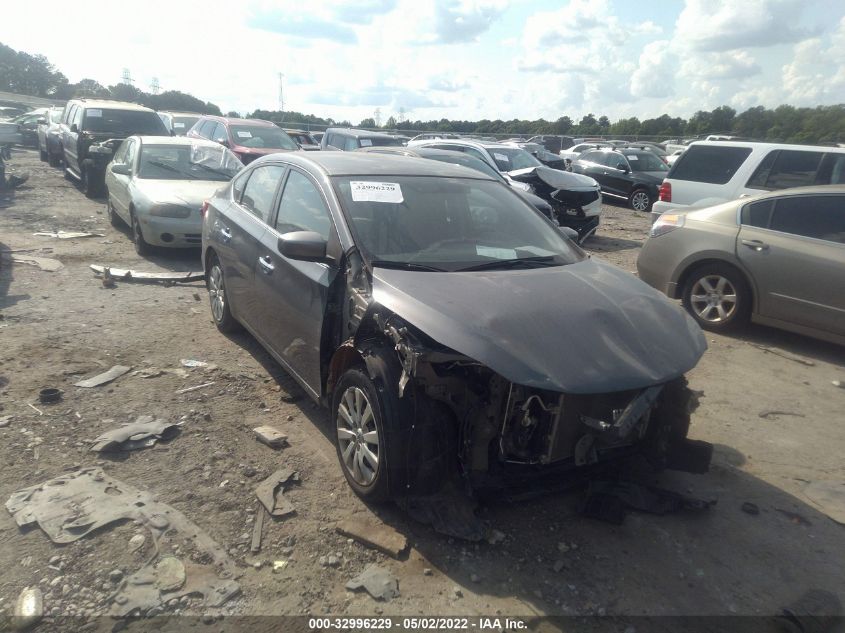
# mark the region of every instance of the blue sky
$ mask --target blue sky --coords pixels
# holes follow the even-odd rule
[[[810,0],[574,0],[562,1],[490,0],[365,0],[350,4],[339,1],[250,0],[236,4],[215,0],[201,3],[175,0],[133,14],[131,26],[120,3],[80,0],[74,13],[87,16],[89,33],[97,33],[97,45],[80,46],[77,29],[67,29],[61,20],[41,20],[37,31],[20,26],[32,23],[31,11],[21,2],[5,7],[0,42],[31,53],[43,53],[73,81],[89,76],[107,85],[118,82],[123,68],[129,68],[139,87],[146,89],[155,76],[163,88],[181,89],[228,110],[278,109],[278,72],[284,74],[286,108],[356,122],[380,110],[383,120],[403,109],[411,119],[556,118],[565,114],[577,120],[588,112],[616,119],[623,117],[685,116],[726,103],[740,111],[752,106],[845,104],[845,2]]]

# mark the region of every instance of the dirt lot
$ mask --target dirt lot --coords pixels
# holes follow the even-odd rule
[[[126,231],[109,226],[103,201],[89,201],[59,171],[39,162],[35,151],[15,151],[12,166],[32,172],[28,184],[13,194],[0,194],[0,250],[39,249],[25,254],[59,259],[65,267],[52,273],[3,256],[0,273],[0,419],[10,415],[0,433],[0,501],[19,490],[80,467],[100,465],[108,475],[153,494],[189,517],[235,558],[242,593],[214,614],[446,615],[616,615],[614,630],[625,631],[628,620],[644,615],[773,615],[812,588],[842,593],[845,581],[845,528],[824,515],[802,492],[810,481],[845,480],[845,390],[830,383],[845,380],[843,348],[755,326],[737,338],[708,335],[709,350],[690,376],[691,388],[704,392],[690,434],[717,446],[708,475],[662,474],[657,481],[667,488],[719,500],[706,514],[632,515],[619,527],[580,517],[578,492],[551,494],[528,500],[491,502],[481,508],[481,517],[506,537],[498,544],[469,544],[443,537],[392,508],[368,508],[346,486],[336,460],[327,414],[315,407],[249,335],[221,336],[212,324],[203,285],[168,286],[121,283],[109,290],[88,270],[89,263],[148,270],[197,270],[199,253],[159,253],[145,260],[135,254]],[[0,613],[10,613],[22,587],[37,585],[44,591],[47,614],[92,617],[107,610],[111,571],[134,572],[150,557],[149,548],[130,553],[127,542],[140,529],[131,522],[105,528],[66,546],[54,545],[40,528],[19,529],[8,512],[0,511]],[[179,437],[148,449],[105,457],[90,451],[90,439],[142,414],[184,423]],[[631,272],[647,229],[647,218],[621,207],[605,206],[604,224],[587,249]],[[252,492],[259,481],[283,465],[298,470],[302,481],[287,492],[297,514],[265,525],[262,552],[251,555],[248,544],[258,504]],[[350,517],[382,520],[406,535],[412,546],[404,560],[394,560],[335,534],[335,524]],[[376,561],[398,576],[401,596],[386,604],[344,589],[345,582]],[[129,373],[110,384],[90,390],[72,384],[121,363],[137,370],[179,368],[181,358],[215,363],[216,370],[189,369],[187,378],[169,373],[147,378]],[[255,441],[251,428],[271,423],[289,435],[290,446],[278,452]],[[33,236],[34,231],[92,230],[106,237],[66,240]],[[37,392],[45,386],[65,390],[61,404],[39,405]],[[196,600],[168,606],[167,613],[199,614]],[[758,344],[799,356],[805,363],[766,352]],[[209,382],[214,385],[181,395],[176,390]],[[322,565],[319,557],[336,555],[338,566]],[[276,560],[289,561],[279,573],[266,563]],[[756,515],[740,510],[745,501],[760,508]]]

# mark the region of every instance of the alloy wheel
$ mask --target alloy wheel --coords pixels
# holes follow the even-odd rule
[[[226,299],[223,281],[223,272],[219,265],[215,264],[212,268],[209,275],[208,289],[212,314],[216,322],[221,322],[224,316],[225,303]]]
[[[642,191],[639,191],[634,193],[631,199],[631,205],[634,210],[639,211],[645,211],[649,208],[650,200],[648,194]]]
[[[723,276],[714,274],[702,277],[693,284],[690,294],[690,305],[701,320],[713,323],[722,323],[731,318],[737,309],[737,292],[730,280]]]
[[[349,386],[341,397],[336,420],[336,431],[343,464],[355,482],[363,486],[369,486],[376,477],[379,468],[380,442],[372,405],[364,391],[358,387]]]

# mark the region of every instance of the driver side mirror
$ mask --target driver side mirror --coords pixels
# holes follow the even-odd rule
[[[227,139],[221,138],[217,139],[215,139],[215,142],[225,147],[229,147],[229,143]]]
[[[47,122],[46,118],[40,117],[42,118],[38,118],[36,122],[37,125],[45,125],[48,123]]]
[[[318,233],[311,231],[296,231],[284,234],[279,238],[277,246],[280,254],[290,259],[302,261],[322,262],[326,262],[327,241]]]
[[[617,163],[616,168],[617,169],[626,173],[629,171],[627,166],[624,162],[621,162]]]
[[[123,175],[127,176],[131,175],[131,170],[129,165],[121,163],[113,163],[110,168],[112,173],[116,175]]]
[[[78,125],[74,123],[70,127],[70,131],[73,133],[78,133],[79,129],[78,130]]]

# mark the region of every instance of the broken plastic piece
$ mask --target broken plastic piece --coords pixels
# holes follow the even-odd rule
[[[166,272],[158,273],[121,269],[96,265],[88,266],[96,273],[100,275],[104,275],[107,267],[111,277],[119,281],[133,281],[172,284],[175,283],[185,283],[205,280],[204,272]]]
[[[371,564],[359,575],[347,582],[346,588],[350,590],[355,590],[363,588],[374,598],[378,600],[390,601],[393,598],[399,596],[399,587],[397,578],[388,571],[375,564]]]
[[[438,493],[426,496],[408,496],[397,499],[396,503],[414,519],[422,523],[431,525],[439,533],[464,540],[475,541],[481,541],[485,534],[485,527],[481,520],[474,515],[475,505],[468,497],[452,489],[446,489]]]
[[[285,485],[292,480],[298,480],[298,475],[290,469],[285,468],[277,471],[258,485],[255,491],[256,496],[266,509],[270,515],[278,517],[285,516],[294,513],[295,509],[291,503],[284,496]]]
[[[105,384],[110,382],[130,371],[132,367],[128,366],[118,365],[114,366],[106,372],[85,380],[75,383],[76,387],[91,388]]]
[[[150,416],[141,416],[133,423],[127,424],[107,432],[99,436],[91,448],[92,451],[128,451],[153,446],[160,439],[169,440],[179,432],[179,426],[162,419],[154,419]]]
[[[85,232],[68,232],[60,230],[59,231],[49,232],[37,232],[32,234],[35,236],[41,236],[62,239],[70,239],[94,237],[105,237],[105,234]]]

